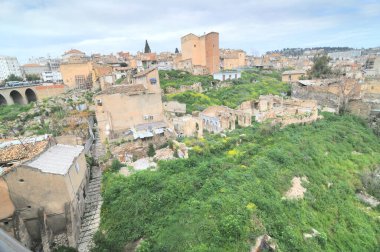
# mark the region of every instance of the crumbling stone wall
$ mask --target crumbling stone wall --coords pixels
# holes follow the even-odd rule
[[[24,221],[23,220],[19,214],[20,213],[16,211],[13,217],[13,221],[14,237],[22,244],[26,247],[29,248],[33,247],[33,240],[28,231]]]
[[[318,101],[318,106],[322,108],[326,107],[334,110],[338,112],[340,107],[341,101],[340,97],[337,93],[329,92],[329,90],[325,87],[303,87],[296,85],[292,85],[292,92],[291,94],[293,98],[310,100],[314,100]]]
[[[192,91],[202,93],[203,91],[203,90],[202,86],[200,82],[189,85],[182,85],[177,89],[173,87],[167,87],[164,93],[171,94],[179,93],[187,91]]]
[[[217,133],[221,132],[225,130],[235,130],[236,124],[240,126],[245,127],[251,125],[251,115],[243,110],[235,110],[227,107],[221,106],[213,106],[206,109],[199,115],[202,120],[203,127],[206,131]]]

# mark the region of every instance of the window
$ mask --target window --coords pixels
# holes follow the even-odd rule
[[[75,83],[77,88],[83,88],[84,85],[85,87],[86,80],[84,75],[76,75],[75,78]]]
[[[80,167],[77,161],[75,165],[76,171],[78,173],[79,173]]]

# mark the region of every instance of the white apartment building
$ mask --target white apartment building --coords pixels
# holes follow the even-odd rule
[[[56,71],[44,71],[46,72],[42,72],[42,78],[44,82],[54,82],[52,83],[60,82],[62,81],[62,77],[60,72]]]
[[[0,56],[0,81],[1,81],[5,79],[10,75],[13,74],[19,77],[22,77],[22,72],[20,66],[16,57],[2,56]]]

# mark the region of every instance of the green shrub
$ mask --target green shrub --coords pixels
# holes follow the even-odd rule
[[[154,147],[152,143],[150,143],[148,147],[147,155],[150,157],[156,156],[155,155],[156,153]]]

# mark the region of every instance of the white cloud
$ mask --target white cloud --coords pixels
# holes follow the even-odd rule
[[[373,0],[307,0],[283,0],[261,1],[257,0],[185,1],[168,0],[164,1],[143,0],[135,1],[111,0],[107,1],[93,0],[40,0],[36,1],[22,0],[0,0],[0,54],[15,55],[25,61],[29,56],[52,55],[61,55],[65,50],[76,47],[88,53],[96,52],[107,53],[121,50],[135,52],[143,48],[145,39],[148,39],[152,49],[158,51],[171,51],[180,46],[180,37],[190,32],[198,34],[211,31],[219,31],[221,47],[242,48],[249,52],[255,49],[261,51],[286,47],[301,47],[309,45],[337,45],[348,42],[354,47],[369,46],[378,46],[379,37],[377,29],[380,25],[380,4]]]

